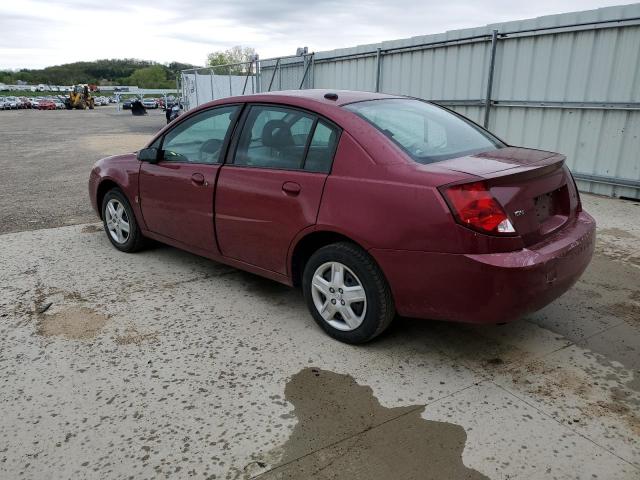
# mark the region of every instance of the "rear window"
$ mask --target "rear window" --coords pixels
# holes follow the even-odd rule
[[[502,148],[506,145],[501,141],[464,118],[435,105],[415,99],[385,99],[360,102],[344,105],[346,109],[352,111],[371,124],[398,145],[416,162],[426,164],[466,155],[470,155]]]

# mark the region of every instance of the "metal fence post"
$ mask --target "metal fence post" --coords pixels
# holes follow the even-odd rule
[[[381,68],[381,61],[382,59],[381,48],[377,48],[376,53],[376,66],[375,87],[375,92],[379,92],[380,90]]]
[[[313,89],[314,87],[315,89],[315,56],[312,52],[311,61],[311,74],[309,78],[309,88]]]
[[[302,64],[303,72],[303,76],[298,88],[301,89],[302,89],[306,76],[307,72],[306,67],[306,56],[303,55],[302,60],[303,58],[303,66]]]
[[[242,92],[242,95],[245,95],[246,88],[248,83],[249,77],[251,75],[252,71],[253,62],[252,62],[248,65],[247,72],[247,73],[245,77],[245,80]],[[253,83],[252,81],[252,85],[253,87]]]
[[[300,89],[302,89],[308,73],[309,68],[311,64],[311,59],[312,57],[313,59],[313,54],[312,52],[311,57],[311,58],[306,58],[310,56],[308,55],[304,56],[303,59],[303,66],[305,61],[306,61],[306,65],[304,70],[303,77],[300,83],[299,88]]]
[[[261,64],[260,60],[256,60],[256,92],[254,93],[261,93],[262,89],[261,80],[262,76],[261,75]]]
[[[212,67],[210,70],[211,76],[210,75],[211,94],[211,100],[215,100],[214,85],[214,70]]]
[[[485,98],[484,115],[484,119],[483,126],[488,129],[491,104],[491,100],[493,83],[494,71],[495,65],[496,49],[498,38],[498,30],[493,30],[491,40],[491,48],[489,69],[488,73],[487,82],[487,89]]]
[[[266,91],[270,92],[275,78],[275,76],[280,64],[280,58],[278,58],[275,65],[272,76],[269,83],[268,90]]]
[[[200,105],[199,101],[198,90],[198,84],[197,77],[198,73],[197,69],[195,70],[194,71],[194,86],[196,101],[196,106],[198,106]]]

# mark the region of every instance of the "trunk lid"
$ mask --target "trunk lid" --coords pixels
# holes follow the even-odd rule
[[[507,147],[499,150],[439,162],[438,166],[454,171],[470,174],[474,177],[471,181],[484,180],[492,194],[503,207],[516,231],[526,246],[542,241],[546,237],[559,229],[576,215],[579,202],[577,191],[568,168],[564,165],[565,157],[557,153],[514,147]]]
[[[520,171],[539,168],[539,167],[556,163],[559,158],[564,161],[564,157],[556,153],[544,151],[514,147],[506,147],[501,149],[491,151],[469,156],[465,156],[447,160],[438,163],[438,166],[455,171],[480,176],[484,176],[489,175],[507,170],[517,169]]]

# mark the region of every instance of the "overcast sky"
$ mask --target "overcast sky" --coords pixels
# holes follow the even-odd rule
[[[308,46],[311,52],[483,25],[491,23],[608,6],[628,2],[600,0],[423,0],[105,0],[0,0],[0,68],[36,68],[82,60],[131,57],[162,62],[174,61],[203,65],[208,52],[226,49],[235,45],[252,46],[264,58],[295,53],[296,47]]]

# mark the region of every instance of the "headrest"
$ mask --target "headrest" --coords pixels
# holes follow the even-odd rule
[[[288,124],[282,120],[276,119],[267,122],[264,127],[262,135],[262,142],[264,146],[279,148],[294,146],[294,140]]]

